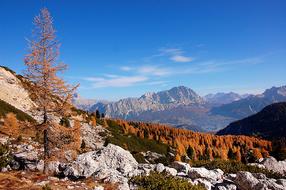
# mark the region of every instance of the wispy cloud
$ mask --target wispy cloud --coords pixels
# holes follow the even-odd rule
[[[160,57],[164,56],[168,57],[171,61],[175,62],[179,62],[184,63],[193,61],[193,58],[189,56],[183,55],[186,54],[182,49],[178,48],[161,48],[157,51],[159,51],[159,54],[156,54],[150,57]]]
[[[137,72],[145,75],[163,76],[165,76],[171,73],[170,72],[167,68],[162,68],[155,66],[151,66],[147,65],[149,66],[144,66],[137,68]]]
[[[86,77],[82,80],[88,81],[92,88],[119,87],[141,86],[146,85],[165,85],[167,84],[166,80],[174,80],[174,77],[178,76],[189,75],[207,74],[228,71],[242,66],[245,67],[249,65],[258,64],[263,62],[263,57],[253,57],[249,58],[230,60],[210,60],[199,62],[196,60],[191,64],[181,64],[177,65],[169,64],[147,64],[139,66],[135,66],[123,65],[116,69],[122,72],[117,73],[99,74],[100,77]],[[157,56],[168,56],[168,58],[175,62],[191,62],[193,58],[181,55],[184,53],[181,49],[174,48],[172,49],[161,49],[161,54]]]
[[[148,80],[148,78],[144,76],[116,76],[118,77],[107,78],[109,77],[103,78],[105,77],[91,77],[85,78],[83,79],[89,81],[92,83],[92,87],[94,88],[113,87],[126,87],[135,85],[139,83],[144,82]]]
[[[142,65],[144,66],[134,67],[126,66],[120,67],[120,70],[128,72],[130,72],[142,75],[155,76],[165,76],[169,74],[171,74],[170,73],[169,69],[157,66],[151,65]]]
[[[180,55],[176,55],[169,58],[171,59],[171,60],[175,62],[190,62],[194,59],[193,58],[185,56]]]
[[[120,70],[125,71],[131,71],[132,69],[132,67],[126,66],[122,66],[121,68],[120,66]]]
[[[174,54],[172,55],[181,54],[185,52],[181,49],[179,48],[159,48],[159,50],[157,50],[161,53],[157,55],[161,55],[159,56]]]

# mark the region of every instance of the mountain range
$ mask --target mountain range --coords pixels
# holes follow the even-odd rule
[[[233,120],[232,118],[218,115],[211,115],[208,113],[212,105],[204,98],[198,95],[196,92],[189,88],[184,86],[180,86],[156,93],[147,93],[138,98],[130,98],[122,99],[116,102],[105,103],[99,102],[92,106],[88,111],[93,111],[98,110],[105,113],[108,117],[125,119],[130,120],[148,121],[168,124],[197,131],[214,131],[223,127]]]
[[[177,127],[189,129],[196,131],[216,131],[223,128],[233,121],[249,116],[258,112],[269,104],[286,100],[285,86],[279,87],[273,87],[258,95],[251,95],[247,94],[241,95],[233,92],[227,93],[223,93],[209,94],[203,97],[199,95],[192,89],[184,86],[180,86],[156,93],[150,92],[145,94],[138,98],[128,98],[113,102],[102,102],[100,101],[91,106],[88,110],[92,112],[98,110],[105,113],[108,117],[125,119],[129,120],[148,121],[169,124]]]
[[[237,119],[241,119],[256,113],[262,110],[264,107],[273,103],[286,101],[286,86],[283,86],[279,87],[273,87],[264,91],[262,94],[256,95],[251,95],[245,98],[227,104],[212,108],[210,111],[211,114],[220,115]]]
[[[221,92],[217,92],[219,93],[212,94],[208,94],[205,96],[204,97],[206,101],[212,104],[218,106],[216,105],[221,105],[230,103],[245,98],[249,96],[249,94],[245,94],[241,95],[237,93],[231,92],[227,93]]]

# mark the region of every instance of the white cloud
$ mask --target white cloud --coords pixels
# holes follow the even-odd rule
[[[191,62],[193,59],[194,58],[180,55],[173,55],[175,56],[170,57],[171,60],[175,62]]]
[[[120,77],[118,75],[110,74],[104,74],[105,77],[111,78],[115,78]]]
[[[160,48],[159,51],[160,51],[162,55],[164,55],[169,54],[167,55],[174,54],[172,55],[180,54],[184,53],[183,50],[182,50],[178,48]]]
[[[170,73],[167,69],[161,68],[154,66],[143,66],[138,68],[137,67],[137,72],[145,75],[161,76],[164,76],[170,74]]]
[[[144,82],[148,80],[148,77],[142,76],[119,76],[111,78],[89,77],[84,79],[91,82],[92,82],[92,87],[95,88],[114,87],[126,87],[135,85],[139,83]]]
[[[151,82],[147,82],[143,84],[150,85],[159,85],[163,86],[167,85],[168,81],[149,81]]]
[[[119,68],[121,69],[119,70],[126,71],[130,71],[134,68],[127,66],[123,66]]]
[[[180,62],[184,63],[185,62],[189,62],[193,61],[193,58],[188,56],[182,55],[186,53],[181,49],[179,48],[160,48],[159,50],[160,54],[158,54],[151,57],[156,57],[167,56],[171,61],[176,62]]]

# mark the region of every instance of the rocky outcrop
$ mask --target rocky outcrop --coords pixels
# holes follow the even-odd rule
[[[282,183],[279,184],[279,181],[277,184],[277,180],[268,178],[263,174],[253,174],[249,172],[244,171],[238,172],[236,177],[235,182],[241,190],[250,190],[248,189],[256,190],[269,190],[267,189],[276,190],[285,190],[286,188],[286,186]]]
[[[259,164],[263,165],[266,169],[271,170],[278,173],[283,174],[285,174],[286,176],[286,160],[282,161],[278,161],[273,157],[268,157],[270,158],[265,158],[260,160]]]
[[[278,161],[273,157],[269,157],[267,158],[263,158],[258,160],[258,163],[252,163],[248,165],[256,166],[260,168],[264,168],[265,169],[270,170],[277,173],[284,174],[286,175],[286,160],[282,161]]]
[[[78,178],[82,177],[86,178],[92,176],[98,180],[102,180],[105,182],[115,183],[119,183],[120,189],[126,189],[128,186],[128,177],[138,174],[138,163],[131,154],[131,153],[125,150],[120,147],[115,145],[110,144],[104,148],[99,150],[86,153],[79,155],[76,161],[71,164],[65,165],[60,166],[62,171],[61,172],[66,176]]]
[[[2,67],[0,67],[0,99],[6,102],[20,110],[32,116],[32,114],[30,111],[31,108],[34,104],[30,97],[29,96],[29,92],[23,88],[22,81],[18,78],[17,78],[16,74],[9,70],[9,69]]]
[[[16,145],[13,147],[13,162],[11,163],[11,167],[14,169],[24,169],[32,171],[43,171],[44,167],[44,161],[39,158],[39,156],[43,150],[35,148],[37,145],[38,147],[38,143],[34,142],[32,144],[28,144]]]
[[[187,176],[189,171],[191,170],[191,166],[189,164],[182,162],[176,161],[172,163],[171,167],[175,168],[178,172],[178,175],[183,176]]]
[[[188,172],[188,176],[192,179],[196,179],[198,178],[205,179],[213,183],[217,182],[221,182],[223,180],[223,176],[224,172],[223,171],[219,169],[211,170],[207,170],[206,168],[202,167],[196,168],[192,167]]]
[[[104,143],[105,141],[104,137],[101,136],[100,133],[106,133],[106,130],[100,125],[94,127],[86,123],[82,123],[81,131],[81,135],[82,139],[85,143],[85,145],[86,147],[91,149],[94,150],[98,149],[103,148]]]

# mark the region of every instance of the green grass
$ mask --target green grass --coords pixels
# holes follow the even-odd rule
[[[134,135],[130,134],[124,134],[122,128],[116,122],[116,121],[111,120],[107,120],[108,128],[108,129],[111,133],[111,136],[107,137],[106,142],[106,144],[111,143],[117,145],[126,149],[130,151],[138,160],[136,161],[141,162],[144,160],[137,154],[140,152],[145,152],[150,151],[158,153],[163,155],[167,155],[168,151],[168,145],[152,140],[146,139],[142,139]]]
[[[175,177],[164,173],[151,172],[150,175],[146,176],[136,176],[130,179],[130,183],[138,186],[138,190],[205,190],[205,188],[199,185],[194,185],[190,184],[187,180],[178,178]]]
[[[8,145],[4,145],[0,144],[0,169],[7,166],[11,159],[9,147]]]
[[[18,120],[23,121],[28,121],[34,123],[36,123],[36,120],[29,115],[22,111],[18,109],[13,106],[2,100],[0,100],[0,118],[1,116],[3,117],[7,115],[5,114],[11,113],[11,112],[15,114]]]
[[[194,167],[204,167],[207,169],[214,169],[219,168],[225,172],[226,173],[236,173],[240,171],[247,171],[253,173],[261,173],[265,174],[268,178],[273,178],[278,179],[285,178],[285,176],[281,174],[277,173],[275,173],[266,169],[259,168],[255,166],[251,166],[244,164],[244,163],[232,160],[228,161],[220,160],[206,161],[208,160],[202,160],[200,161],[193,161],[191,165]]]

